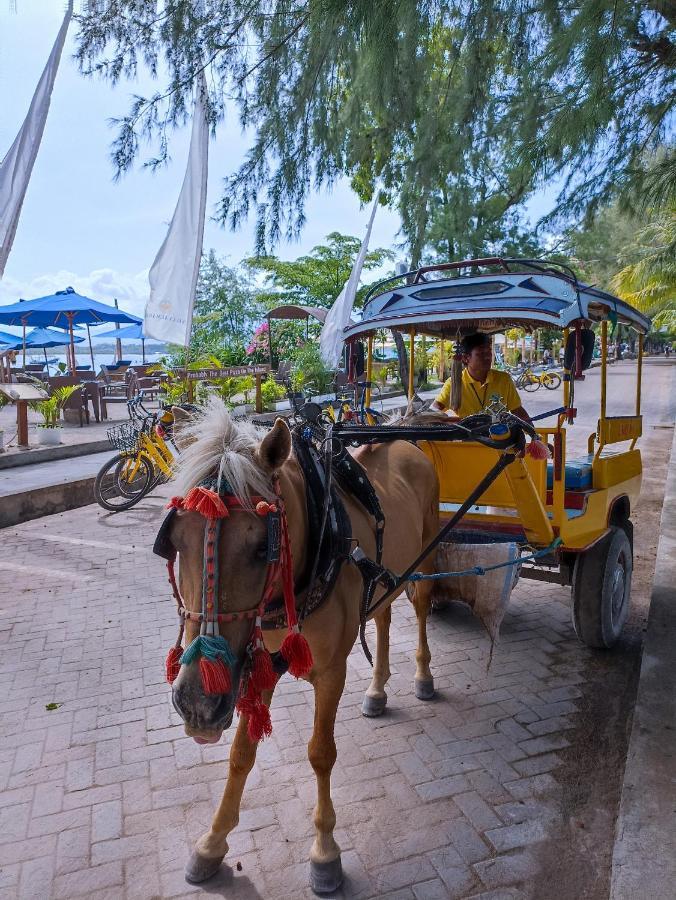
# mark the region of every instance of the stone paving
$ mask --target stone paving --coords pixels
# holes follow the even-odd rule
[[[218,746],[200,747],[184,736],[163,678],[163,658],[177,631],[162,562],[149,549],[164,509],[156,496],[128,513],[110,517],[92,505],[1,532],[0,591],[3,693],[0,703],[0,898],[167,898],[215,895],[242,898],[310,897],[307,875],[315,781],[305,753],[313,714],[310,688],[285,676],[273,700],[274,736],[262,745],[245,794],[240,825],[231,837],[228,865],[208,887],[190,887],[181,873],[192,841],[206,829],[224,784],[231,731]],[[527,896],[538,867],[539,848],[557,829],[557,771],[575,738],[576,708],[588,653],[575,639],[570,623],[569,589],[521,581],[514,594],[491,670],[487,672],[488,641],[479,625],[460,604],[431,618],[430,637],[438,695],[434,702],[418,702],[413,695],[415,618],[405,598],[394,605],[389,709],[381,720],[364,720],[359,708],[370,670],[359,648],[353,651],[336,730],[339,754],[332,785],[346,880],[341,896],[401,900],[470,897],[494,900]]]

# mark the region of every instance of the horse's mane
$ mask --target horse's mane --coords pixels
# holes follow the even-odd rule
[[[206,479],[218,476],[229,484],[232,491],[242,504],[251,508],[251,495],[260,495],[271,501],[273,497],[269,474],[263,471],[257,457],[257,450],[267,430],[246,421],[234,422],[221,398],[211,397],[206,405],[180,433],[181,446],[185,446],[178,459],[176,470],[176,487],[179,494],[184,495],[193,487]]]

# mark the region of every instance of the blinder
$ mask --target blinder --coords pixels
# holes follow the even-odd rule
[[[172,507],[165,516],[156,536],[153,546],[153,553],[168,561],[174,560],[176,556],[176,550],[170,538],[170,532],[177,510]]]

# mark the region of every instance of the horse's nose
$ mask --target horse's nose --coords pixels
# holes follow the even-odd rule
[[[179,675],[172,685],[172,702],[176,710],[187,725],[194,729],[208,731],[225,729],[231,725],[239,681],[238,673],[232,672],[233,688],[230,693],[213,695],[205,693],[201,681],[198,663],[181,666]]]

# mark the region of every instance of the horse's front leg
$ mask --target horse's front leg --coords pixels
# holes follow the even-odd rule
[[[310,881],[312,889],[317,893],[331,893],[338,889],[343,880],[340,849],[333,836],[336,818],[330,791],[330,777],[337,756],[334,735],[334,727],[337,707],[344,688],[346,672],[345,660],[313,679],[315,695],[315,709],[313,733],[308,745],[308,757],[316,776],[317,784],[317,803],[314,814],[316,836],[310,854]]]
[[[364,697],[362,705],[362,714],[367,717],[376,717],[381,715],[386,708],[387,698],[385,688],[391,674],[389,664],[391,607],[388,603],[386,608],[375,613],[374,618],[376,629],[376,652],[371,682]]]
[[[418,699],[429,700],[433,698],[435,692],[433,676],[430,669],[431,653],[429,647],[426,626],[431,604],[432,581],[418,581],[406,591],[415,609],[418,627],[418,644],[416,652],[416,669],[414,683],[415,694]]]
[[[247,734],[248,716],[240,716],[237,729],[231,747],[229,762],[229,771],[224,793],[209,830],[198,839],[186,867],[185,876],[187,881],[195,884],[205,881],[217,872],[228,849],[227,836],[238,825],[241,800],[247,778],[255,762],[257,743],[252,742]],[[269,706],[272,698],[272,691],[262,692],[263,702]]]

